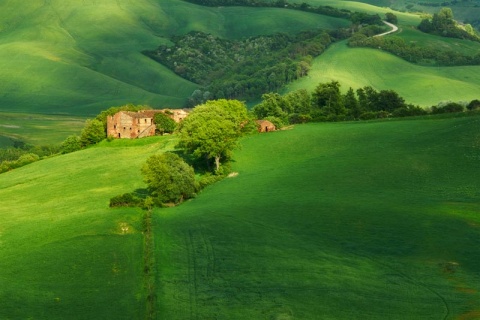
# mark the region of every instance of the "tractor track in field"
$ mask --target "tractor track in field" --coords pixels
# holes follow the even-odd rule
[[[416,286],[422,287],[436,296],[441,300],[443,305],[444,305],[445,313],[442,320],[447,320],[450,315],[450,308],[446,299],[439,293],[427,285],[415,279],[403,272],[385,263],[379,261],[367,255],[358,254],[358,253],[351,252],[351,254],[355,255],[359,257],[365,258],[371,261],[376,264],[380,265],[386,268],[391,270],[393,272],[398,275],[406,281]]]

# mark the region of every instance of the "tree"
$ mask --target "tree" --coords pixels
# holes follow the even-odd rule
[[[347,110],[348,114],[354,118],[354,119],[358,119],[360,116],[362,112],[360,105],[355,95],[354,89],[350,87],[346,94],[343,97],[343,101],[344,105]]]
[[[141,169],[145,181],[152,196],[160,203],[169,203],[167,202],[179,203],[189,198],[193,197],[196,191],[195,174],[193,168],[186,163],[176,154],[167,152],[159,155],[154,155],[148,158],[146,162]]]
[[[91,120],[90,119],[86,121],[85,126],[82,131],[80,137],[80,143],[83,148],[89,145],[95,144],[101,141],[106,138],[105,130],[104,125],[100,120],[95,119]]]
[[[343,104],[342,97],[340,91],[340,83],[337,81],[333,81],[326,83],[320,83],[315,89],[312,95],[312,103],[313,107],[319,109],[326,115],[340,115],[345,114],[345,109]]]
[[[237,100],[228,100],[223,99],[219,100],[208,101],[204,104],[196,107],[185,120],[182,121],[179,126],[179,147],[183,148],[197,158],[203,158],[209,161],[213,159],[215,164],[215,169],[218,173],[220,166],[221,160],[227,160],[230,156],[231,151],[236,147],[238,138],[248,129],[250,120],[245,104]]]
[[[176,122],[171,118],[167,115],[163,113],[156,113],[154,116],[154,122],[156,126],[156,128],[162,135],[165,133],[173,133],[176,127]]]
[[[467,109],[473,111],[471,110],[475,110],[480,109],[480,100],[476,99],[474,100],[473,100],[467,105]]]
[[[397,24],[398,22],[397,16],[394,14],[390,12],[385,13],[386,21],[391,23],[393,24]]]
[[[80,137],[76,135],[71,135],[64,140],[61,145],[61,152],[64,154],[76,151],[81,149],[82,147],[80,140]]]

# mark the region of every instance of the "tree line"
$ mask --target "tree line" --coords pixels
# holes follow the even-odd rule
[[[402,38],[397,36],[379,37],[375,37],[369,36],[370,32],[364,32],[367,31],[372,31],[371,27],[366,30],[361,30],[353,35],[348,41],[348,45],[351,47],[367,47],[384,50],[393,54],[407,61],[414,63],[426,65],[447,66],[476,65],[480,65],[480,53],[473,55],[467,55],[457,51],[447,49],[423,47],[415,43],[408,43]]]
[[[393,117],[402,117],[455,112],[461,112],[465,110],[475,110],[480,109],[480,100],[473,100],[467,105],[451,102],[426,109],[407,103],[403,97],[393,90],[376,90],[369,85],[355,90],[350,87],[346,92],[342,94],[340,82],[335,81],[320,83],[311,94],[302,89],[282,95],[275,93],[269,93],[262,95],[262,101],[251,109],[257,118],[270,120],[278,127],[289,124],[324,121],[366,120]]]

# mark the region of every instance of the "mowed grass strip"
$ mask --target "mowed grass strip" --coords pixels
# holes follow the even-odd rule
[[[230,319],[402,319],[453,318],[476,313],[480,308],[478,255],[480,188],[480,117],[362,123],[316,124],[296,126],[293,130],[249,137],[242,141],[242,148],[235,153],[233,170],[239,174],[207,188],[199,197],[176,208],[156,211],[156,226],[158,277],[158,308],[165,319],[215,318]]]

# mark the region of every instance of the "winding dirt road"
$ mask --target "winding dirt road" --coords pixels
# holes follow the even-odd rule
[[[399,28],[395,25],[386,21],[381,21],[385,24],[392,28],[393,29],[389,31],[381,34],[375,35],[372,37],[377,37],[384,36],[388,34],[396,32],[398,29]]]

